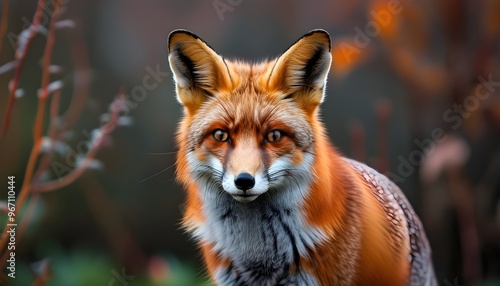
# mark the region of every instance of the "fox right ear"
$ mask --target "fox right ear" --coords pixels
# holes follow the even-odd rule
[[[169,58],[169,63],[175,79],[178,100],[191,111],[195,111],[207,98],[218,91],[228,88],[231,84],[229,73],[223,59],[202,40],[191,32],[184,30],[175,30],[170,33],[168,40]]]
[[[292,99],[308,112],[312,113],[315,109],[323,100],[328,73],[330,69],[332,58],[330,51],[331,45],[329,34],[323,30],[313,30],[302,37],[277,59],[273,68],[270,73],[268,84],[268,88],[272,90],[278,90]]]

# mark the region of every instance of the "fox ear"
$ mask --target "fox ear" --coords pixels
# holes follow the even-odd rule
[[[168,40],[169,58],[170,67],[173,73],[176,86],[178,100],[185,106],[193,111],[210,96],[220,90],[228,88],[231,83],[229,73],[223,59],[211,48],[202,40],[191,32],[184,30],[175,30],[170,33]]]
[[[313,30],[302,37],[278,58],[271,72],[268,85],[270,89],[280,91],[300,103],[302,107],[309,109],[314,109],[323,101],[328,72],[329,72],[332,60],[330,51],[331,45],[329,34],[323,30]]]

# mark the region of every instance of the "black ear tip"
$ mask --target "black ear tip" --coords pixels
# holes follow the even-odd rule
[[[326,30],[320,29],[314,29],[305,34],[302,38],[303,38],[315,35],[323,37],[324,39],[328,44],[328,48],[330,51],[331,47],[331,39],[329,34]]]
[[[195,39],[199,39],[199,37],[190,31],[189,30],[181,29],[177,29],[170,32],[170,33],[167,39],[167,45],[169,52],[170,50],[170,46],[174,37],[181,34],[190,36],[191,37]]]
[[[329,33],[326,30],[322,29],[314,29],[310,31],[306,34],[311,34],[318,33],[323,34],[329,37]]]

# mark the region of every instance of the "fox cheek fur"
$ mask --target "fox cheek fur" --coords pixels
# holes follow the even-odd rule
[[[170,34],[168,43],[170,67],[174,75],[177,98],[185,110],[178,131],[177,178],[186,188],[186,204],[182,225],[197,239],[212,281],[220,285],[436,285],[428,241],[419,220],[401,190],[384,176],[361,163],[342,157],[330,143],[319,117],[319,106],[324,99],[326,82],[331,63],[330,38],[324,30],[314,30],[303,36],[277,59],[254,64],[224,59],[197,36],[185,30],[176,30]]]

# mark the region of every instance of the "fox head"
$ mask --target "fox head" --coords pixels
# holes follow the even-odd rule
[[[323,132],[318,117],[318,107],[323,100],[328,73],[331,65],[330,40],[328,33],[322,30],[313,30],[302,37],[281,55],[277,59],[256,64],[226,59],[219,55],[199,37],[185,30],[176,30],[171,33],[168,41],[169,61],[176,86],[177,99],[184,107],[184,116],[177,135],[179,150],[177,164],[178,178],[187,185],[199,185],[199,200],[212,196],[229,195],[239,202],[250,203],[265,194],[272,195],[287,190],[287,186],[296,186],[310,181],[313,176],[310,169],[315,159],[315,141]]]

